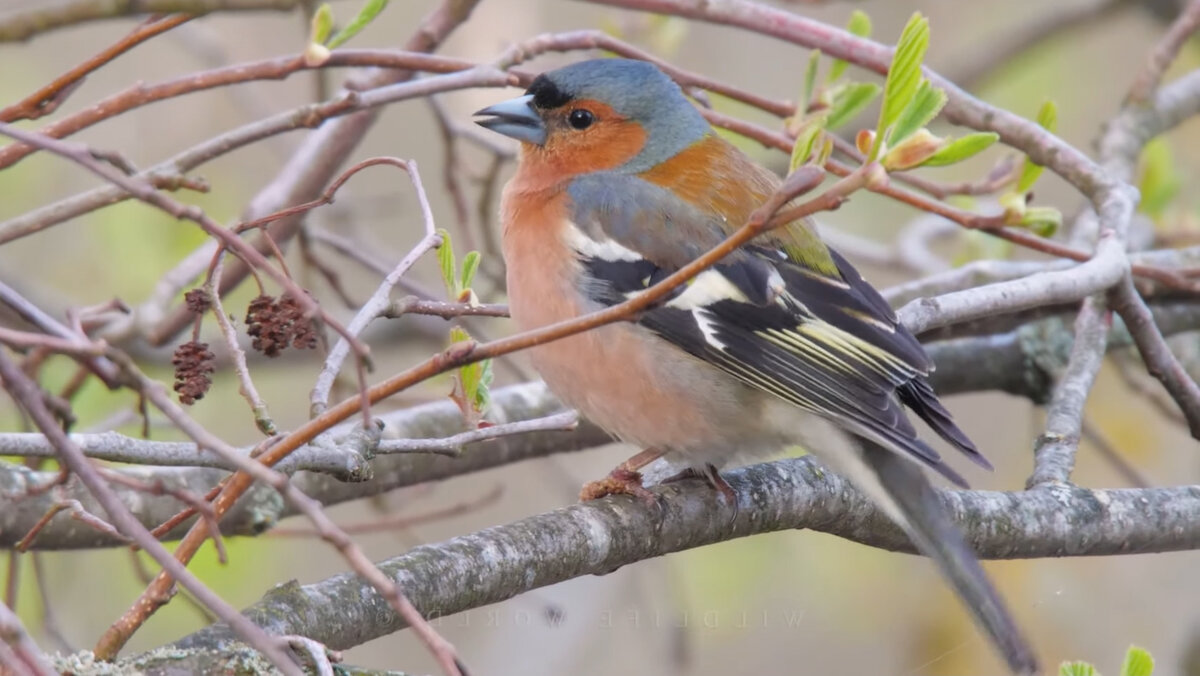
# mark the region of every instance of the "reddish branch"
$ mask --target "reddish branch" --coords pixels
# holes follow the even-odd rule
[[[15,128],[0,122],[0,133],[40,147],[70,160],[127,191],[139,199],[178,218],[192,221],[198,225],[211,237],[235,253],[240,259],[248,261],[258,270],[265,272],[303,306],[307,315],[316,316],[346,338],[360,357],[367,355],[368,348],[354,337],[346,333],[344,328],[324,311],[316,302],[287,275],[275,269],[259,251],[232,232],[213,221],[195,205],[185,205],[158,191],[148,183],[126,175],[99,161],[86,149]]]
[[[12,122],[24,119],[33,120],[55,112],[72,92],[80,85],[88,74],[141,43],[192,19],[195,15],[185,14],[177,14],[148,20],[117,42],[81,63],[19,102],[0,110],[0,122]]]
[[[167,571],[223,620],[229,623],[247,643],[264,654],[285,674],[300,676],[301,672],[275,641],[208,588],[143,527],[56,422],[42,400],[41,389],[0,350],[0,377],[5,387],[27,412],[35,425],[55,446],[65,467],[82,481],[104,509],[109,519],[122,534],[136,541]]]
[[[284,79],[298,71],[337,67],[378,67],[440,73],[456,72],[474,67],[475,63],[453,58],[400,50],[348,50],[334,50],[329,60],[318,66],[306,65],[302,56],[285,56],[229,66],[191,74],[151,85],[137,84],[64,118],[43,127],[38,132],[54,138],[63,138],[102,121],[151,103],[200,91],[242,83],[263,80]],[[0,150],[0,170],[37,151],[36,145],[14,144]],[[0,121],[5,121],[0,111]]]

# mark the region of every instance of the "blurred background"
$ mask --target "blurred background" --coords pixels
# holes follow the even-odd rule
[[[603,577],[582,578],[436,622],[476,673],[537,675],[791,673],[992,674],[1003,670],[928,562],[806,531],[759,536],[639,563]],[[919,9],[932,21],[928,64],[990,102],[1031,118],[1046,97],[1058,102],[1060,135],[1089,152],[1102,122],[1117,109],[1145,53],[1166,27],[1146,3],[879,0],[785,5],[793,11],[841,26],[856,7],[871,15],[877,39],[893,43],[910,14]],[[1200,672],[1189,652],[1200,635],[1200,553],[986,563],[1047,664],[1083,658],[1114,674],[1130,642],[1151,650],[1163,674]],[[737,30],[553,0],[485,0],[439,52],[480,61],[490,60],[512,43],[551,31],[604,27],[681,66],[773,98],[794,100],[802,87],[806,51]],[[204,239],[198,229],[128,201],[0,247],[0,276],[49,309],[98,303],[117,296],[133,305],[145,301],[157,280]],[[357,539],[376,560],[396,555],[417,543],[435,541],[571,504],[581,483],[600,476],[630,453],[616,446],[533,461],[331,509],[336,519],[353,522],[388,512],[415,514],[471,501],[500,487],[501,498],[467,514]],[[152,82],[219,65],[298,52],[304,47],[307,24],[302,16],[261,13],[203,18],[158,37],[91,75],[58,114],[28,126],[35,127],[139,81]],[[300,72],[285,81],[255,83],[172,99],[97,125],[74,137],[97,147],[118,149],[142,168],[240,124],[315,99],[320,75]],[[144,588],[127,550],[53,553],[43,557],[51,607],[41,608],[27,557],[20,557],[20,614],[46,649],[87,648]],[[1154,484],[1200,482],[1195,441],[1125,384],[1110,363],[1088,403],[1088,421]],[[268,536],[228,540],[231,562],[222,568],[209,547],[192,564],[198,574],[237,607],[248,605],[280,581],[312,582],[345,570],[343,558],[318,539]],[[421,222],[409,181],[396,171],[379,169],[360,174],[340,193],[336,204],[312,213],[311,224],[357,241],[390,266],[421,237]],[[947,404],[998,469],[992,474],[967,470],[975,487],[1019,489],[1030,471],[1032,442],[1043,426],[1042,411],[1026,401],[997,393],[951,397]],[[28,42],[0,44],[0,102],[14,102],[126,33],[137,21],[113,20],[43,34]],[[428,103],[414,100],[389,107],[354,158],[388,154],[418,161],[440,226],[453,228],[454,214],[441,179],[444,146]],[[229,154],[195,171],[213,184],[209,194],[179,193],[219,221],[230,222],[276,173],[306,132],[299,130]],[[97,185],[93,176],[43,152],[0,174],[0,220]],[[304,422],[319,359],[310,355],[252,362],[256,383],[283,429]],[[1200,217],[1193,187],[1200,172],[1200,126],[1193,121],[1174,132],[1165,148],[1185,188],[1156,226],[1183,240],[1195,237]],[[416,328],[396,321],[368,332],[380,378],[429,355],[448,328],[437,320]],[[877,196],[863,196],[821,221],[832,228],[887,243],[920,213]],[[259,438],[229,373],[191,411],[206,426],[237,445]],[[348,662],[420,673],[438,669],[409,633],[399,633],[348,651]],[[431,0],[395,2],[350,47],[399,46],[433,4]],[[176,600],[134,637],[127,653],[166,644],[206,623],[194,609]],[[80,430],[133,406],[131,394],[109,394],[93,382],[76,402]],[[951,265],[982,257],[1023,256],[987,239],[955,234],[934,249]],[[1127,482],[1085,441],[1075,478],[1082,486],[1113,487]],[[447,94],[442,99],[452,119],[469,124],[471,112],[516,92],[481,90]],[[988,65],[1069,6],[1083,8],[1070,24],[996,67]],[[364,300],[379,279],[330,253],[352,298]],[[1073,215],[1081,200],[1054,177],[1044,177],[1036,199]],[[927,174],[946,181],[979,178],[1004,151],[994,150],[969,164]],[[450,381],[441,378],[384,405],[395,408],[446,396]],[[292,252],[293,270],[341,317],[351,316]],[[909,271],[862,265],[879,287],[911,278]],[[153,374],[170,381],[169,350],[142,352]],[[777,120],[720,99],[716,108],[777,128]],[[530,369],[521,358],[497,368],[498,382],[517,382]],[[781,169],[787,157],[740,141],[757,159]],[[1186,48],[1172,74],[1200,66],[1200,49]],[[0,401],[0,430],[20,429],[9,400]],[[238,316],[254,292],[244,286],[225,305]],[[46,382],[62,384],[71,374],[70,364],[53,362]],[[427,258],[413,274],[437,289],[434,262]],[[549,55],[528,67],[539,71],[581,57]],[[480,282],[482,301],[503,302],[502,290]],[[479,324],[492,338],[510,330],[500,319]],[[38,0],[0,0],[0,12],[36,5]],[[351,17],[359,3],[333,2],[338,17]],[[48,609],[60,636],[39,630]],[[328,72],[325,85],[336,87],[341,75]],[[0,555],[0,574],[15,559]]]

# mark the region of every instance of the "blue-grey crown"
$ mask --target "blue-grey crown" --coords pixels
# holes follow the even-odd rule
[[[527,92],[532,95],[535,108],[554,109],[579,99],[595,99],[612,107],[617,113],[642,125],[647,133],[648,142],[643,151],[619,169],[624,172],[639,173],[675,155],[702,138],[712,130],[707,122],[687,99],[678,85],[653,64],[636,60],[612,58],[583,61],[541,75],[532,83]]]

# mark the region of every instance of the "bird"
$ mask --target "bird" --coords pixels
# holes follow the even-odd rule
[[[1037,673],[1036,657],[923,473],[922,466],[965,488],[966,480],[920,437],[903,409],[911,411],[954,448],[981,467],[992,467],[938,399],[927,378],[935,365],[885,301],[845,257],[822,242],[810,220],[802,219],[756,237],[629,321],[610,324],[531,348],[529,359],[552,393],[617,439],[643,449],[603,479],[585,486],[581,497],[588,500],[615,492],[647,497],[639,470],[660,456],[688,468],[684,474],[702,477],[736,506],[736,493],[719,472],[729,464],[802,446],[863,491],[905,531],[917,549],[934,560],[1015,673]],[[520,142],[517,169],[501,193],[500,216],[510,317],[524,331],[577,317],[631,299],[722,242],[775,193],[783,180],[718,135],[676,82],[650,61],[601,57],[578,62],[536,76],[523,95],[477,111],[477,124]]]

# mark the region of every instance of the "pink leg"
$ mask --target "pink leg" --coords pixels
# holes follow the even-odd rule
[[[737,506],[737,494],[730,485],[720,474],[716,467],[711,463],[706,463],[703,469],[690,467],[663,481],[664,483],[693,478],[702,480],[712,488],[719,492],[729,504]]]
[[[643,486],[640,469],[665,454],[661,451],[651,448],[642,451],[623,462],[611,471],[605,478],[585,484],[580,492],[580,501],[588,501],[598,499],[609,495],[624,494],[638,498],[649,504],[657,504],[656,497]]]

